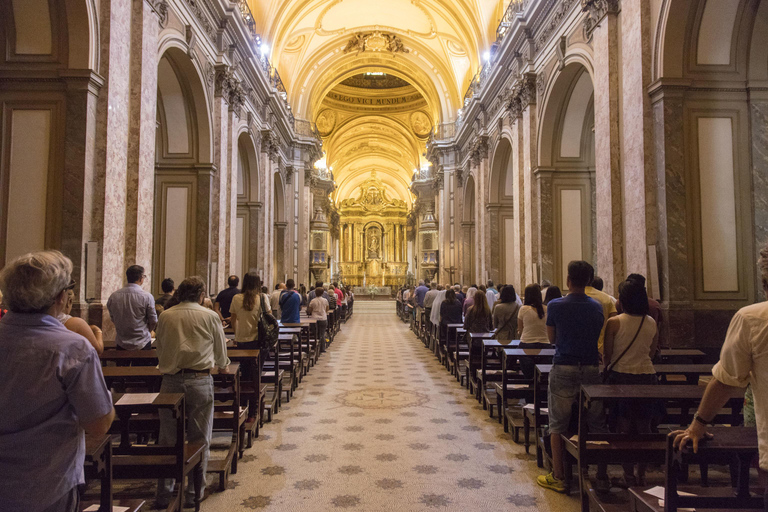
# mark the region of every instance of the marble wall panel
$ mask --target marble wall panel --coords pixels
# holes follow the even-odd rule
[[[521,118],[523,138],[522,165],[523,169],[523,200],[528,213],[524,221],[524,258],[528,264],[524,276],[524,282],[531,283],[539,281],[540,269],[537,276],[537,267],[540,267],[539,250],[539,206],[538,191],[535,187],[535,178],[533,173],[538,164],[537,159],[537,123],[536,108],[535,104],[524,109]]]
[[[554,226],[555,222],[554,218],[555,208],[553,193],[553,180],[550,172],[539,172],[536,176],[536,185],[538,192],[540,217],[539,222],[539,236],[540,258],[541,263],[540,280],[546,279],[553,283],[555,282],[555,243]]]
[[[750,105],[752,144],[752,176],[754,215],[754,241],[757,254],[768,242],[768,101],[753,100]],[[756,282],[756,292],[755,300],[761,300],[765,295],[761,278],[758,271]]]
[[[517,263],[516,270],[518,284],[522,286],[526,281],[527,260],[525,258],[525,231],[524,227],[528,213],[526,209],[526,204],[524,198],[524,179],[523,164],[524,142],[521,118],[515,118],[512,125],[512,146],[513,202],[514,214],[516,218],[514,225],[514,258]]]

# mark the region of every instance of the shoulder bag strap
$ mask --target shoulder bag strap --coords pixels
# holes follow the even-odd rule
[[[494,339],[497,334],[498,336],[498,332],[504,330],[509,324],[512,318],[511,316],[499,329],[497,329],[495,334],[494,335]],[[518,304],[516,304],[517,306],[516,312],[519,314],[519,310],[520,308]]]
[[[606,367],[606,371],[611,371],[615,366],[630,349],[638,337],[644,323],[645,319],[647,315],[644,315],[641,321],[637,331],[634,337],[628,346],[614,362],[610,363],[608,367]]]

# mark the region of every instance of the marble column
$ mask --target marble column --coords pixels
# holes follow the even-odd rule
[[[101,325],[101,302],[94,305],[93,311],[89,311],[86,300],[91,298],[86,293],[86,262],[84,248],[87,241],[94,239],[94,231],[92,184],[96,181],[94,161],[96,134],[96,112],[99,92],[103,85],[103,79],[91,71],[78,71],[70,70],[64,78],[66,86],[66,121],[64,137],[64,173],[61,218],[69,220],[61,224],[61,251],[73,260],[73,277],[77,284],[75,291],[76,295],[73,314],[86,318],[91,323],[97,322]]]
[[[158,59],[157,50],[159,26],[158,17],[146,1],[133,2],[133,18],[131,40],[130,73],[131,77],[130,94],[130,115],[128,147],[125,241],[125,255],[126,263],[134,262],[146,267],[155,288],[165,276],[160,275],[161,269],[151,270],[153,257],[155,165],[155,146],[156,142]]]
[[[274,180],[271,162],[267,151],[263,143],[259,155],[259,164],[261,181],[259,190],[262,191],[261,201],[263,205],[263,214],[260,219],[261,227],[261,243],[259,253],[259,267],[262,272],[262,278],[268,288],[272,289],[276,283],[272,282],[273,276],[273,246],[274,214]]]
[[[223,96],[214,97],[213,104],[214,162],[217,168],[212,190],[212,215],[206,224],[210,226],[212,243],[211,262],[216,264],[216,274],[210,277],[211,292],[215,292],[224,286],[228,269],[228,260],[227,256],[229,247],[227,234],[230,221],[230,215],[231,201],[230,186],[232,171],[230,150],[235,146],[232,137],[232,127],[234,116]]]
[[[513,235],[514,244],[513,248],[518,288],[527,285],[526,272],[529,265],[525,257],[525,225],[528,213],[524,197],[524,171],[523,160],[524,146],[523,131],[521,127],[523,117],[515,115],[511,120],[512,136],[512,154],[513,192],[513,205],[515,220],[513,224],[514,228]]]
[[[523,280],[527,283],[539,282],[536,273],[536,267],[539,263],[539,242],[538,235],[540,219],[537,192],[534,186],[535,182],[534,171],[538,165],[537,154],[537,119],[535,102],[523,107],[521,123],[523,143],[522,147],[523,185],[523,200],[528,213],[524,221],[524,258],[527,263]]]
[[[502,238],[501,234],[503,227],[500,215],[501,205],[497,203],[487,205],[486,210],[489,225],[488,228],[489,233],[487,239],[489,247],[489,262],[488,273],[489,279],[493,280],[496,285],[500,284],[504,281],[501,275],[501,270],[502,266],[501,261],[504,256],[501,244]]]
[[[665,311],[665,319],[662,336],[675,346],[692,346],[694,342],[693,282],[691,269],[694,263],[689,259],[688,242],[687,190],[688,186],[685,169],[684,136],[683,90],[673,87],[658,86],[652,91],[656,179],[657,189],[659,276],[662,299],[662,307]]]
[[[259,249],[263,242],[261,231],[262,226],[261,217],[263,216],[261,203],[247,203],[249,213],[248,217],[249,221],[249,239],[247,269],[249,271],[255,271],[261,267],[259,260]]]
[[[100,17],[101,54],[100,59],[100,71],[104,79],[104,86],[100,92],[97,103],[94,178],[87,186],[93,189],[93,240],[101,240],[97,275],[96,299],[104,303],[112,293],[123,286],[125,265],[124,253],[125,245],[126,177],[128,146],[130,92],[131,34],[132,2],[106,2],[101,6]]]
[[[595,28],[593,34],[595,68],[594,77],[595,101],[595,143],[597,219],[597,241],[596,272],[604,279],[605,291],[610,294],[615,294],[617,285],[625,276],[622,245],[623,246],[622,188],[620,163],[621,144],[619,137],[620,130],[619,105],[619,35],[617,13],[609,12]]]
[[[624,198],[624,255],[627,273],[635,272],[648,276],[647,244],[655,244],[656,236],[655,182],[653,174],[653,142],[650,98],[646,91],[651,79],[652,46],[650,4],[646,2],[630,2],[623,2],[621,15],[622,111],[623,163],[622,167]]]

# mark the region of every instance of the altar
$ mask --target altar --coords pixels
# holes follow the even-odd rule
[[[372,287],[368,287],[356,286],[352,288],[355,295],[355,299],[364,299],[373,300],[390,299],[392,295],[392,290],[390,286]]]
[[[408,208],[406,202],[389,196],[386,184],[377,176],[376,171],[372,171],[370,177],[359,186],[357,196],[341,201],[339,205],[340,221],[340,255],[339,268],[345,283],[352,285],[356,294],[360,296],[370,295],[369,288],[374,286],[383,291],[376,294],[390,296],[390,290],[404,283],[408,273],[406,233]]]

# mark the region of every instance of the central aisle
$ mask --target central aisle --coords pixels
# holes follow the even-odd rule
[[[285,405],[242,459],[238,473],[230,478],[230,491],[214,494],[202,504],[203,512],[242,510],[294,511],[352,510],[401,512],[438,509],[448,511],[577,511],[577,500],[537,488],[535,478],[540,472],[533,456],[526,455],[522,445],[515,445],[499,424],[474,401],[396,315],[394,302],[356,302],[355,312],[327,352],[304,379],[290,403]]]

